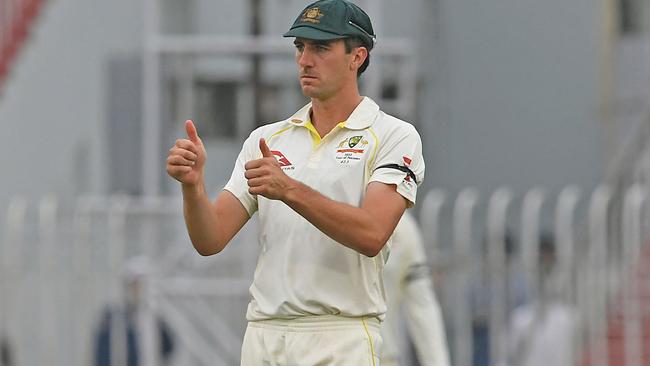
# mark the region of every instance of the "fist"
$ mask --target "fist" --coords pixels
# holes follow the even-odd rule
[[[247,180],[249,188],[249,193],[253,195],[260,195],[272,200],[282,200],[286,192],[290,187],[293,181],[282,170],[275,157],[263,138],[259,140],[260,150],[262,154],[262,158],[250,161],[245,164],[245,177]]]
[[[183,184],[190,185],[196,185],[203,181],[204,168],[206,159],[206,152],[203,144],[192,121],[188,119],[185,123],[187,139],[178,139],[170,150],[166,163],[166,168],[167,172],[170,176]]]

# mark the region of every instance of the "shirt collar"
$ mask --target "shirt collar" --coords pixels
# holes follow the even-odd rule
[[[359,105],[354,110],[345,123],[345,128],[353,130],[361,130],[370,127],[375,120],[379,111],[379,107],[370,97],[364,97]],[[305,126],[310,119],[310,113],[312,105],[311,102],[298,111],[291,117],[289,119],[289,123],[296,126]]]

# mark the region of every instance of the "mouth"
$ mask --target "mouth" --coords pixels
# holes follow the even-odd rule
[[[314,80],[318,78],[312,75],[301,75],[300,78],[303,79],[310,80]]]

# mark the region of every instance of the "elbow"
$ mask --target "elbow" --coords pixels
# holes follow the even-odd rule
[[[371,258],[377,256],[381,251],[385,245],[387,241],[387,239],[378,237],[372,239],[367,242],[369,244],[360,252],[364,255]]]
[[[381,251],[381,249],[377,250],[373,248],[371,249],[367,249],[362,252],[362,254],[370,258],[372,258],[378,255]]]
[[[204,257],[212,256],[213,255],[219,253],[219,251],[217,250],[202,248],[196,248],[197,253]]]
[[[215,242],[213,243],[193,243],[194,247],[198,254],[205,257],[220,253],[226,245],[221,243]]]

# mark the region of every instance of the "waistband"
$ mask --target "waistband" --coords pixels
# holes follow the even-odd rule
[[[378,318],[374,317],[345,317],[333,315],[319,315],[317,316],[304,316],[291,319],[269,319],[253,321],[248,321],[248,326],[252,327],[282,330],[301,331],[321,331],[325,329],[342,329],[346,328],[351,329],[358,329],[359,326],[380,331],[380,322]]]

